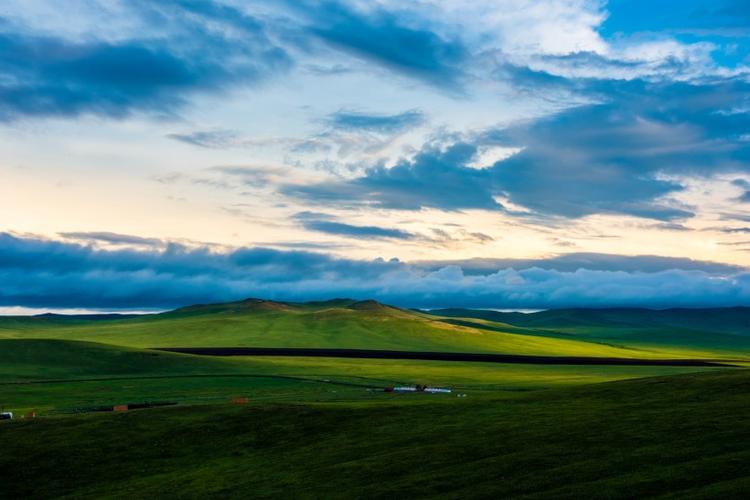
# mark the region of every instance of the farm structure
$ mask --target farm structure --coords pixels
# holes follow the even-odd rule
[[[453,391],[448,388],[443,388],[431,387],[424,385],[417,384],[413,386],[397,386],[393,387],[389,386],[384,389],[384,392],[416,392],[439,393],[450,393]]]

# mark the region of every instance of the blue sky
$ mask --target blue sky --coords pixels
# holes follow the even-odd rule
[[[296,301],[346,295],[417,306],[545,307],[623,305],[750,305],[750,9],[744,1],[528,0],[312,1],[82,0],[66,2],[10,0],[0,10],[0,308],[148,309],[257,295]]]

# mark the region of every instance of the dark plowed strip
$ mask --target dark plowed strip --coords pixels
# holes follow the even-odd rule
[[[306,357],[362,358],[373,359],[397,359],[476,362],[528,364],[575,365],[620,365],[643,366],[684,366],[705,367],[729,366],[724,363],[716,361],[685,359],[642,359],[566,356],[538,356],[474,353],[426,352],[405,351],[348,349],[308,348],[271,348],[249,347],[172,347],[170,348],[153,348],[157,350],[186,354],[218,356],[273,356]]]

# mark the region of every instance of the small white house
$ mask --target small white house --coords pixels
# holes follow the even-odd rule
[[[424,389],[425,392],[432,393],[452,393],[451,389],[445,388],[438,388],[428,387]]]

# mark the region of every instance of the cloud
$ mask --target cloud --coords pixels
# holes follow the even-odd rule
[[[485,244],[496,240],[492,237],[482,232],[474,232],[461,228],[451,231],[438,228],[431,228],[432,235],[423,237],[423,241],[444,246],[451,246],[458,243],[470,243]]]
[[[10,23],[0,23],[0,71],[4,76],[0,82],[0,120],[8,121],[24,117],[75,116],[85,113],[119,118],[136,111],[157,114],[170,114],[185,103],[188,96],[197,92],[220,92],[230,85],[252,84],[288,68],[292,64],[289,55],[266,36],[262,23],[231,8],[208,2],[203,3],[174,1],[155,4],[136,2],[130,5],[130,15],[144,23],[143,32],[151,32],[158,27],[163,36],[148,38],[134,34],[130,37],[107,39],[90,35],[79,39],[72,39],[61,34],[44,34]],[[216,26],[232,26],[237,34]]]
[[[714,227],[707,229],[722,232],[728,234],[750,234],[750,227]]]
[[[367,8],[357,9],[346,5],[342,2],[326,1],[291,2],[292,7],[305,15],[309,24],[308,31],[326,43],[366,60],[383,65],[397,72],[429,82],[445,89],[457,89],[462,75],[461,67],[469,57],[468,50],[458,38],[449,38],[432,30],[432,23],[415,16],[400,16],[396,13],[370,4]]]
[[[494,165],[495,181],[512,202],[540,213],[576,217],[597,213],[618,213],[665,220],[690,216],[690,208],[664,202],[664,198],[680,191],[682,187],[672,178],[679,175],[704,177],[744,169],[750,156],[750,146],[740,139],[743,130],[750,125],[750,115],[721,113],[750,97],[750,85],[740,80],[701,84],[654,84],[638,81],[627,83],[610,83],[592,86],[603,99],[602,103],[577,107],[535,122],[512,126],[494,133],[500,143],[524,147],[523,151]]]
[[[156,238],[146,238],[138,236],[109,232],[103,232],[63,232],[58,235],[64,238],[83,241],[102,242],[111,244],[157,246],[161,246],[165,244],[163,240]]]
[[[424,233],[416,233],[394,228],[389,228],[377,226],[362,226],[345,223],[330,215],[308,211],[295,214],[293,218],[306,230],[359,239],[386,239],[418,242],[438,247],[446,247],[459,246],[466,243],[483,244],[495,241],[492,237],[481,232],[474,232],[461,228],[449,230],[433,228]]]
[[[326,214],[313,213],[309,212],[302,212],[295,215],[294,219],[306,229],[312,231],[341,236],[363,239],[389,239],[406,240],[415,239],[417,235],[403,230],[392,228],[385,228],[377,226],[366,226],[354,225],[342,222]]]
[[[543,55],[530,58],[527,63],[531,71],[546,72],[556,76],[570,79],[587,78],[607,80],[632,80],[641,78],[655,80],[682,80],[702,77],[706,74],[716,71],[710,54],[717,49],[713,44],[707,43],[684,44],[670,39],[657,39],[649,42],[636,42],[624,46],[621,50],[606,55],[592,52],[575,52],[562,55]]]
[[[748,223],[750,222],[750,214],[740,213],[724,213],[720,215],[719,220],[726,221],[738,221]]]
[[[424,113],[419,110],[410,110],[395,114],[378,114],[342,109],[328,115],[322,122],[327,126],[324,130],[302,139],[291,139],[286,142],[290,151],[294,153],[328,153],[335,152],[340,159],[357,154],[361,160],[362,155],[376,157],[384,152],[388,147],[393,145],[403,134],[427,122]]]
[[[413,210],[429,207],[453,210],[472,208],[492,210],[502,208],[494,199],[492,179],[488,171],[467,166],[476,154],[476,146],[459,142],[442,151],[437,145],[428,145],[411,160],[402,160],[392,167],[380,165],[368,169],[365,175],[351,180],[330,181],[311,185],[289,185],[280,187],[283,193],[321,204],[359,205],[363,204],[383,208]]]
[[[283,166],[218,166],[207,170],[218,173],[227,177],[239,180],[242,185],[251,187],[260,188],[270,185],[277,185],[290,176],[291,168]],[[231,187],[223,182],[219,187]],[[192,182],[199,181],[202,179],[196,179]],[[205,181],[212,181],[208,179]],[[216,181],[220,183],[223,181]]]
[[[398,133],[419,126],[425,122],[425,114],[418,110],[412,110],[397,114],[390,115],[376,114],[371,114],[354,111],[341,110],[328,116],[328,122],[334,129],[342,129],[351,131],[360,130],[388,134]]]
[[[300,140],[289,137],[252,137],[244,136],[240,131],[227,129],[216,129],[212,130],[197,130],[181,133],[169,133],[165,137],[187,144],[203,148],[212,149],[253,148],[259,148],[273,146],[283,146],[294,147],[300,143]]]
[[[161,249],[132,249],[106,250],[70,243],[15,236],[3,232],[0,236],[0,305],[35,307],[137,308],[161,308],[258,296],[280,300],[314,300],[335,297],[370,298],[406,307],[455,307],[528,308],[629,306],[663,307],[678,306],[730,306],[750,304],[750,274],[746,270],[711,268],[701,269],[696,263],[682,262],[683,268],[668,269],[664,263],[648,271],[626,270],[596,269],[560,270],[540,267],[488,268],[481,272],[466,272],[458,265],[450,263],[428,267],[391,260],[357,261],[314,252],[273,250],[268,248],[241,248],[222,252],[171,244]],[[643,257],[641,264],[652,258]]]
[[[195,146],[212,149],[224,149],[236,146],[238,135],[236,131],[226,130],[212,130],[208,131],[195,131],[187,133],[175,133],[167,134],[166,137],[181,142]]]
[[[459,267],[468,275],[486,275],[505,268],[523,269],[528,268],[538,268],[563,272],[574,272],[581,269],[597,271],[636,273],[654,273],[672,270],[695,271],[715,275],[733,274],[746,271],[747,268],[730,264],[695,260],[687,258],[646,255],[629,256],[586,252],[573,252],[551,257],[530,259],[508,258],[481,258],[458,260],[421,261],[412,264],[428,270],[436,270],[450,265]]]
[[[741,79],[697,84],[653,84],[642,81],[624,82],[590,82],[586,85],[599,96],[600,102],[578,106],[544,118],[490,130],[444,144],[430,142],[412,159],[403,159],[390,168],[382,164],[369,168],[361,177],[306,186],[285,186],[281,192],[320,204],[367,205],[385,208],[413,210],[429,207],[447,210],[474,209],[501,210],[500,197],[536,215],[577,218],[593,214],[621,214],[666,221],[691,217],[693,208],[674,201],[673,196],[684,189],[677,179],[681,176],[709,177],[722,173],[747,171],[750,160],[750,142],[741,139],[750,126],[750,114],[731,111],[740,103],[750,101],[750,85]],[[484,168],[473,168],[478,151],[492,146],[512,149],[514,153]]]
[[[368,262],[352,261],[306,251],[283,251],[266,248],[242,248],[227,252],[218,252],[205,248],[192,248],[170,243],[165,248],[141,250],[131,249],[107,250],[71,243],[16,236],[0,232],[0,304],[67,307],[73,304],[85,304],[89,307],[137,307],[141,304],[156,307],[168,307],[189,303],[231,299],[247,295],[271,293],[271,289],[302,279],[310,283],[342,280],[353,275],[361,279],[376,278],[382,271],[400,265],[382,261]]]
[[[341,158],[356,152],[371,154],[379,153],[401,134],[421,125],[426,121],[424,113],[418,110],[411,110],[396,114],[377,114],[346,110],[340,110],[327,116],[324,122],[329,128],[306,138],[282,137],[245,137],[240,131],[227,129],[197,130],[181,133],[166,134],[168,138],[194,146],[211,149],[253,148],[257,147],[280,146],[292,152],[299,153],[327,152],[335,149]]]

